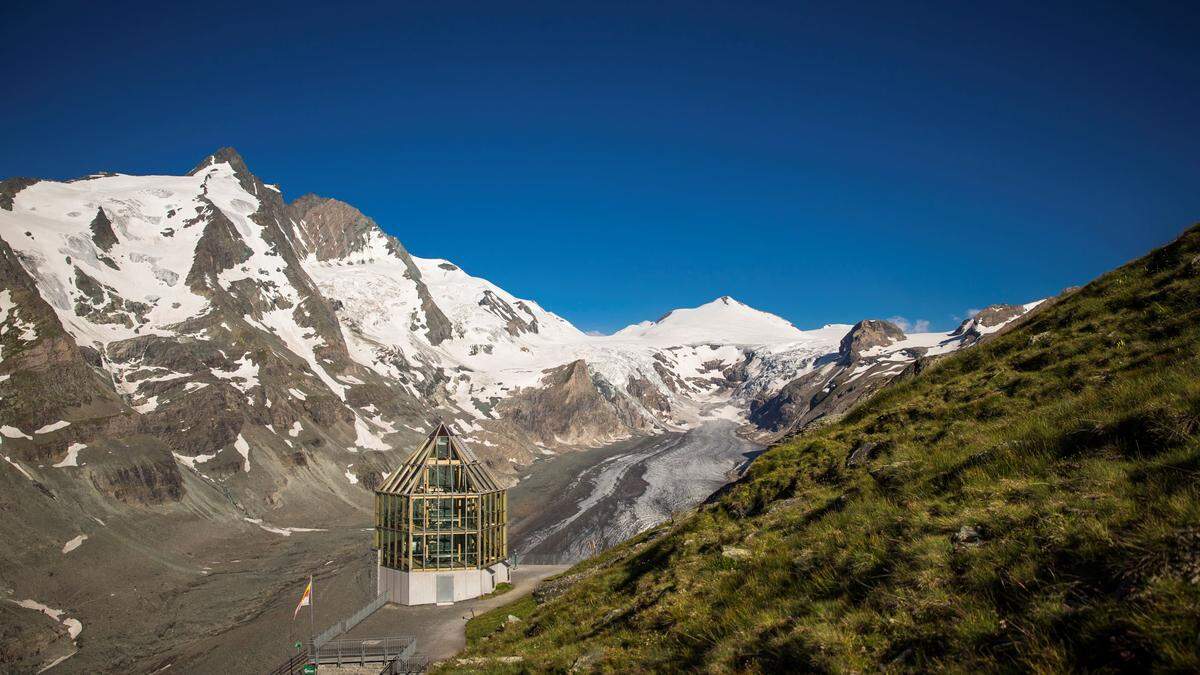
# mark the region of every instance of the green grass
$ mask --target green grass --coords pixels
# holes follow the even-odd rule
[[[493,591],[480,597],[481,598],[489,598],[501,595],[513,589],[512,583],[504,582],[500,583],[496,584]]]
[[[714,503],[580,564],[568,573],[579,578],[567,592],[540,606],[530,598],[488,614],[524,618],[483,640],[473,639],[464,657],[522,656],[521,665],[499,665],[496,670],[561,671],[586,662],[587,669],[617,671],[1041,671],[1200,671],[1200,246],[1200,229],[1192,228],[1177,241],[1062,298],[1004,336],[946,359],[916,378],[888,387],[835,424],[807,432],[762,454],[745,478]],[[845,459],[858,443],[877,442],[884,450],[864,466],[847,468]],[[736,561],[720,553],[726,545],[750,550],[751,558]]]
[[[527,595],[514,602],[471,618],[466,625],[466,635],[468,646],[473,645],[483,637],[491,635],[506,624],[508,615],[517,616],[523,620],[531,614],[537,606],[532,596]],[[500,586],[507,586],[506,591],[511,589],[511,584],[497,584],[497,591],[490,595],[501,593]]]

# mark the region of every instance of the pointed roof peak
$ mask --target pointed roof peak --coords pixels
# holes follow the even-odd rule
[[[426,469],[430,466],[444,464],[446,460],[458,460],[464,472],[466,492],[479,494],[498,491],[502,489],[488,470],[452,427],[453,422],[448,424],[439,419],[433,423],[432,430],[418,448],[411,452],[401,464],[387,476],[376,490],[377,493],[394,494],[437,494],[440,488],[430,489],[426,476]]]

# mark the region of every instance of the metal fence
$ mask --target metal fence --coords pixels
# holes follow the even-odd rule
[[[271,671],[269,675],[297,675],[303,673],[304,666],[308,663],[308,654],[306,651],[297,653]]]
[[[386,593],[380,595],[350,616],[339,621],[318,635],[314,639],[314,645],[317,650],[334,638],[350,630],[381,607],[388,601]]]
[[[427,657],[418,656],[398,657],[387,663],[384,668],[380,671],[379,675],[405,675],[417,673],[424,673],[428,668],[430,661]]]
[[[348,640],[333,640],[318,648],[310,657],[309,662],[332,665],[353,665],[384,664],[400,659],[404,659],[415,656],[416,640],[408,636],[375,638]]]
[[[533,565],[576,564],[588,556],[583,554],[563,553],[523,553],[521,554],[512,554],[510,558],[515,568],[519,568],[520,564]]]

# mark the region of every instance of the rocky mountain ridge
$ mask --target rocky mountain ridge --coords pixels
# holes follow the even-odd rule
[[[408,447],[434,417],[453,421],[496,472],[509,477],[537,457],[645,433],[687,428],[713,417],[744,419],[773,435],[840,410],[896,375],[919,357],[954,350],[1023,315],[1032,305],[989,309],[950,334],[906,335],[894,325],[876,320],[806,331],[726,297],[599,337],[586,335],[563,319],[443,260],[414,258],[401,243],[350,204],[309,194],[286,203],[279,189],[253,175],[237,152],[225,147],[183,177],[98,175],[64,183],[20,178],[3,182],[0,237],[12,250],[13,316],[38,316],[39,336],[54,337],[96,400],[154,455],[168,481],[179,482],[171,465],[217,482],[266,464],[270,478],[251,480],[256,495],[273,493],[288,483],[290,468],[315,462],[350,467],[339,492],[371,485],[392,447]],[[41,409],[15,410],[4,421],[20,433],[61,421],[77,428],[54,441],[14,436],[12,452],[20,458],[62,461],[73,441],[96,444],[111,440],[111,431],[83,434],[93,416],[81,398],[52,407],[41,393],[25,390]]]

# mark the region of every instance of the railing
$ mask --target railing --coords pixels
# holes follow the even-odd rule
[[[270,675],[295,675],[303,673],[303,667],[309,663],[307,651],[298,653],[276,668],[270,671]]]
[[[381,607],[388,601],[386,593],[380,595],[349,617],[341,620],[334,624],[313,639],[315,646],[318,650],[332,639],[350,630]]]
[[[295,655],[272,671],[270,675],[291,675],[303,672],[303,667],[310,663],[362,664],[371,663],[382,663],[410,657],[415,649],[415,639],[407,636],[358,640],[333,640],[355,627],[387,602],[387,593],[378,596],[350,616],[339,621],[314,637],[305,651]],[[394,672],[410,672],[402,669]]]
[[[515,567],[522,564],[529,565],[575,564],[588,556],[583,554],[561,553],[524,553],[510,555],[510,559]]]
[[[414,638],[407,636],[375,638],[349,640],[333,640],[316,649],[309,661],[318,664],[351,665],[365,665],[371,663],[385,663],[414,656],[416,642]]]
[[[398,657],[388,662],[380,672],[379,675],[405,675],[417,673],[424,673],[428,668],[430,662],[427,657],[419,656],[411,656],[407,657]]]

